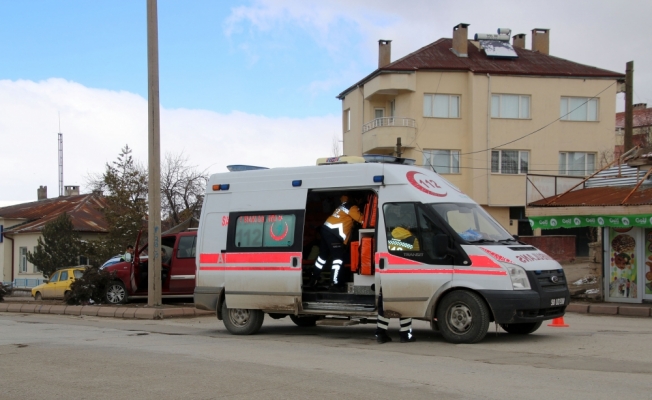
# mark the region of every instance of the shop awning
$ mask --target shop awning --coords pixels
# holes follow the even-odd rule
[[[640,227],[652,228],[652,214],[642,214],[640,215],[574,215],[529,217],[530,224],[533,229],[551,229],[566,228],[589,227],[613,227],[617,228]]]

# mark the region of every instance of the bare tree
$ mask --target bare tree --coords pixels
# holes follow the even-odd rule
[[[163,218],[173,225],[176,225],[186,220],[194,215],[200,210],[202,203],[206,184],[208,180],[208,174],[206,170],[199,171],[196,166],[188,165],[188,157],[182,153],[176,154],[166,153],[161,171],[161,194]]]

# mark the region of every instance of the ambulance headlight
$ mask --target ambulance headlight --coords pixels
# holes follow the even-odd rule
[[[522,267],[515,265],[510,264],[506,265],[507,271],[512,282],[513,290],[526,290],[531,288],[527,275],[525,271]]]

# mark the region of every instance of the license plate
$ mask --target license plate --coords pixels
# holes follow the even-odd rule
[[[551,306],[557,306],[564,305],[565,303],[565,298],[558,298],[556,299],[551,299]]]

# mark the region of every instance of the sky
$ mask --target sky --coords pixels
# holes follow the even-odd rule
[[[438,0],[319,0],[185,0],[158,0],[161,131],[161,154],[184,154],[192,166],[210,173],[223,172],[228,164],[247,164],[274,167],[312,165],[318,157],[333,156],[335,143],[341,150],[341,102],[335,96],[378,68],[378,39],[392,39],[392,62],[442,37],[451,38],[454,25],[469,23],[469,37],[476,33],[494,33],[497,28],[510,28],[513,34],[526,33],[526,48],[531,48],[531,29],[550,28],[550,55],[624,74],[626,62],[634,61],[634,103],[652,103],[652,2],[648,0],[601,1],[459,0],[454,2]],[[48,186],[48,197],[58,196],[58,132],[63,133],[64,185],[80,185],[82,193],[89,191],[89,176],[101,174],[127,144],[138,161],[147,166],[147,47],[146,0],[0,0],[0,207],[35,200],[38,186]],[[620,94],[616,112],[624,109],[624,96]]]

